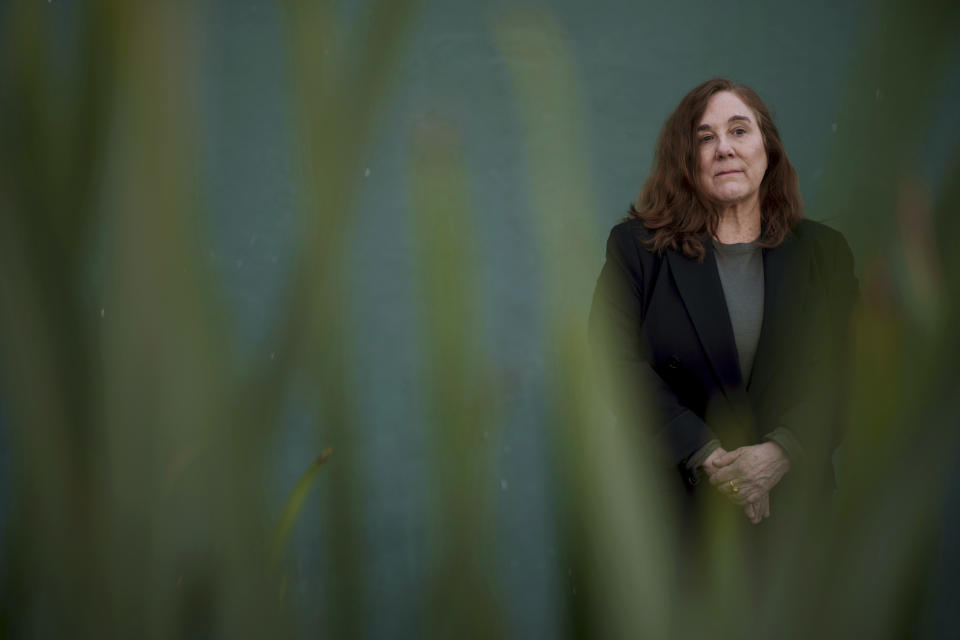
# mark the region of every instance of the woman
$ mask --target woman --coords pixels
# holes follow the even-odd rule
[[[834,447],[842,368],[837,361],[845,343],[846,319],[857,289],[850,249],[840,233],[803,217],[798,181],[766,106],[752,89],[720,78],[702,83],[685,96],[662,128],[652,171],[627,219],[612,229],[591,312],[591,339],[605,367],[619,419],[641,430],[665,464],[672,484],[686,489],[682,503],[690,505],[706,493],[719,493],[741,507],[754,525],[771,516],[771,499],[790,477],[806,477],[821,488],[832,486],[831,452]],[[647,406],[655,408],[651,429]]]

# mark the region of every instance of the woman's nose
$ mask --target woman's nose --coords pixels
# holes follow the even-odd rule
[[[733,149],[725,137],[721,137],[718,142],[717,148],[717,152],[718,156],[724,157],[729,156],[734,154]]]

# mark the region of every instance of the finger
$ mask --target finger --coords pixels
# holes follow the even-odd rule
[[[748,479],[744,479],[741,475],[717,487],[727,493],[739,504],[758,503],[760,498],[765,492],[759,487]],[[759,508],[756,513],[760,514]]]
[[[740,475],[735,467],[726,466],[715,471],[710,477],[710,481],[716,486],[727,484],[732,480],[738,483],[738,475]]]
[[[738,503],[742,504],[749,503],[757,503],[760,495],[764,493],[761,487],[740,475],[736,475],[735,470],[730,469],[722,473],[718,472],[716,476],[710,480],[722,492],[736,498]]]
[[[761,521],[767,517],[768,517],[769,509],[769,494],[764,493],[759,495],[755,503],[756,505],[756,510]]]
[[[741,493],[729,491],[727,494],[729,499],[736,504],[743,507],[745,507],[751,502]]]
[[[754,505],[756,516],[756,520],[754,524],[758,524],[763,521],[764,517],[764,511],[765,507],[764,502],[764,498],[765,497],[761,496],[753,503]]]
[[[718,492],[725,497],[738,506],[746,506],[746,502],[738,493],[733,491],[728,483],[724,485],[719,485],[715,487]]]
[[[741,449],[735,449],[735,450],[727,452],[713,459],[713,465],[719,467],[727,466],[736,460],[742,453]]]
[[[737,485],[736,481],[730,481],[716,486],[717,490],[728,497],[731,500],[737,504],[742,506],[754,501],[748,499],[749,496],[745,493],[741,487]]]
[[[713,467],[713,461],[717,458],[726,453],[726,451],[721,447],[719,447],[710,454],[705,460],[703,464],[704,467]]]

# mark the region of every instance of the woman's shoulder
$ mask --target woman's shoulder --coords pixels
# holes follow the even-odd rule
[[[610,231],[606,247],[606,263],[600,277],[600,282],[604,282],[604,274],[622,274],[628,276],[641,291],[645,288],[643,284],[649,277],[655,277],[659,270],[660,257],[650,250],[649,241],[653,235],[638,218],[627,218],[614,225]]]
[[[803,218],[792,229],[794,235],[798,240],[814,250],[831,254],[836,252],[845,253],[850,253],[849,243],[841,232],[821,222]]]
[[[610,232],[607,244],[607,258],[628,265],[632,265],[632,269],[638,272],[646,272],[662,259],[651,247],[652,232],[645,226],[643,220],[636,218],[627,218],[614,225]]]
[[[613,226],[610,232],[609,241],[622,247],[627,246],[633,246],[644,251],[648,251],[648,243],[652,236],[652,232],[648,229],[640,218],[626,218]]]
[[[797,237],[803,240],[821,242],[846,242],[842,233],[830,226],[824,223],[806,218],[801,218],[794,226],[792,230]]]
[[[848,241],[841,232],[821,222],[802,218],[793,228],[793,236],[805,246],[808,253],[816,264],[827,273],[853,273],[854,263],[853,255]]]

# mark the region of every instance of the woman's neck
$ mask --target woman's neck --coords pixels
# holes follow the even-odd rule
[[[733,204],[722,209],[715,236],[716,240],[724,244],[745,243],[755,241],[761,234],[761,215],[758,198],[754,196],[751,200]]]

